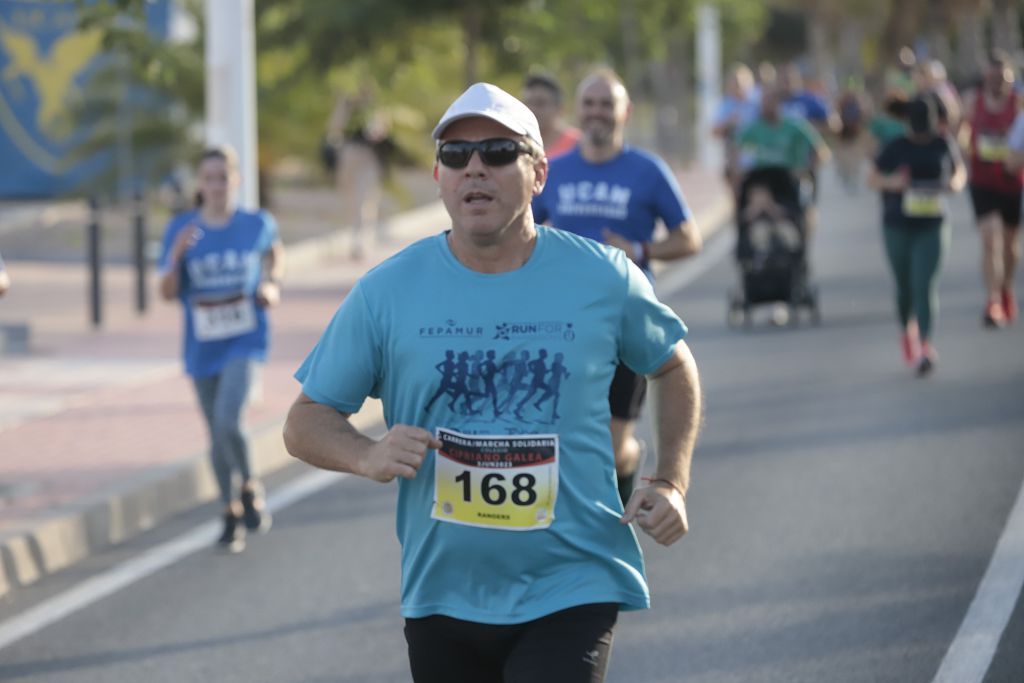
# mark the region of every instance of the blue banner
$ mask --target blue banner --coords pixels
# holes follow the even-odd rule
[[[44,198],[66,194],[88,177],[101,171],[112,162],[112,154],[102,154],[81,163],[72,162],[68,154],[90,131],[77,128],[69,115],[68,103],[79,96],[88,78],[104,58],[100,30],[78,31],[78,13],[75,1],[21,0],[0,0],[0,198]],[[150,32],[166,37],[170,0],[147,3],[147,24]]]

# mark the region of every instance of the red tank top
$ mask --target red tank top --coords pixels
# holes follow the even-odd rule
[[[545,149],[546,156],[550,159],[560,156],[570,151],[575,147],[581,136],[581,132],[577,129],[569,126],[557,140]]]
[[[999,192],[1008,193],[1020,192],[1024,186],[1024,171],[1013,174],[1008,173],[1004,164],[1008,151],[1007,137],[1016,116],[1018,107],[1018,99],[1015,93],[1011,93],[1003,107],[998,112],[991,112],[985,105],[984,93],[978,92],[971,121],[972,128],[970,148],[970,184]]]

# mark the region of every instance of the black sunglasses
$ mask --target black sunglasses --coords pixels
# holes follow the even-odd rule
[[[439,146],[437,152],[437,159],[443,165],[450,168],[458,169],[465,168],[468,164],[474,152],[478,152],[482,162],[489,166],[504,166],[514,162],[520,154],[531,154],[531,149],[521,141],[505,138],[492,138],[476,142],[460,140],[446,141]]]

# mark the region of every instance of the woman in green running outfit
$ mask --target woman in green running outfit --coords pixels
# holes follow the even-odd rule
[[[962,190],[966,180],[966,170],[955,143],[936,133],[934,105],[929,100],[917,99],[907,104],[908,126],[906,134],[892,140],[883,147],[869,175],[869,185],[882,192],[884,247],[895,279],[897,311],[902,333],[901,341],[904,360],[923,376],[933,371],[937,356],[931,340],[938,307],[937,280],[950,232],[946,194]]]

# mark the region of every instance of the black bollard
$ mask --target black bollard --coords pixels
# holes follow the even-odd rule
[[[136,312],[141,315],[147,311],[147,294],[146,273],[147,269],[146,258],[146,236],[145,203],[144,194],[141,189],[136,191],[134,198],[134,255],[136,274]]]
[[[89,201],[90,215],[87,238],[88,258],[90,266],[90,307],[92,324],[94,328],[102,327],[101,254],[101,239],[99,203],[96,197],[91,197]]]

